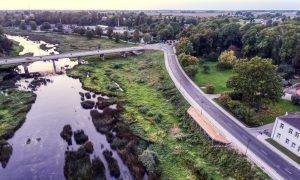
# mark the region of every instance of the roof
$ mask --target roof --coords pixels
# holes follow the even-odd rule
[[[283,116],[279,116],[278,118],[283,121],[294,127],[298,129],[300,129],[300,112],[291,112],[289,113],[285,113],[287,114]]]

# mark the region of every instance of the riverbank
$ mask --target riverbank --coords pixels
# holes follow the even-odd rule
[[[70,76],[79,78],[85,88],[96,92],[100,92],[114,96],[121,102],[124,109],[122,113],[122,120],[132,133],[150,143],[148,149],[157,154],[162,178],[167,179],[204,179],[208,178],[219,179],[231,177],[236,178],[248,179],[259,178],[267,179],[268,177],[260,170],[255,166],[248,162],[245,157],[226,147],[212,144],[187,115],[186,111],[188,104],[181,96],[170,79],[163,62],[163,54],[160,52],[147,52],[141,55],[129,57],[124,59],[118,57],[106,58],[107,60],[101,61],[96,57],[85,58],[90,64],[78,66],[68,72]]]
[[[91,39],[87,39],[86,37],[77,35],[71,35],[59,33],[51,32],[32,32],[7,28],[6,27],[5,31],[7,34],[14,35],[20,35],[26,37],[30,40],[35,41],[43,41],[47,43],[54,44],[58,44],[56,50],[61,53],[62,52],[66,52],[78,50],[94,50],[100,47],[101,49],[114,48],[122,47],[126,46],[130,46],[130,44],[122,42],[116,43],[116,42],[106,38],[99,38],[95,37]]]
[[[16,74],[12,71],[17,67],[13,65],[6,66],[8,65],[0,66],[0,125],[0,139],[7,139],[13,136],[14,132],[21,126],[25,119],[27,113],[31,107],[34,102],[36,97],[34,93],[25,91],[18,90],[15,84],[18,78]],[[12,52],[11,50],[10,56],[17,56],[23,49],[23,47],[18,45],[18,43],[14,42]]]

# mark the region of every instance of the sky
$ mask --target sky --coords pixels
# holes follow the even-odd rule
[[[269,10],[269,9],[280,10],[282,9],[287,10],[300,10],[300,0],[0,0],[0,9],[3,10],[29,9],[32,10],[36,9],[49,10],[92,10],[96,9],[103,10],[160,10],[164,9],[181,10],[260,10],[264,9]]]

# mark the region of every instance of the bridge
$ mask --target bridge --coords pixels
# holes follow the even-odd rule
[[[300,175],[299,166],[296,165],[296,167],[279,154],[278,154],[255,137],[235,121],[232,116],[225,112],[214,102],[205,95],[202,91],[185,73],[182,69],[179,63],[174,49],[168,45],[158,44],[154,44],[152,45],[142,45],[134,47],[117,48],[113,49],[99,50],[75,52],[70,52],[53,55],[29,57],[21,57],[6,59],[0,59],[0,65],[7,64],[27,64],[33,62],[39,61],[56,60],[62,58],[78,58],[79,62],[81,57],[99,55],[103,60],[105,54],[121,53],[121,55],[125,57],[127,53],[144,50],[160,50],[164,52],[166,69],[178,90],[189,103],[192,106],[202,115],[206,118],[240,151],[245,152],[245,155],[265,171],[270,176],[274,179],[299,179]]]

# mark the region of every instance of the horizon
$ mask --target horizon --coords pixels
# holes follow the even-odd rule
[[[222,11],[253,10],[251,11],[260,10],[291,10],[295,11],[300,10],[300,0],[210,0],[209,2],[204,0],[186,0],[178,2],[179,1],[165,0],[164,1],[158,0],[147,1],[145,0],[132,0],[125,2],[122,0],[112,0],[103,2],[95,0],[46,0],[41,1],[35,0],[9,0],[11,1],[0,2],[0,10],[104,10],[109,11],[118,10],[116,11],[129,10],[135,11],[144,10],[154,11],[157,10],[176,10],[207,11],[207,10]]]

